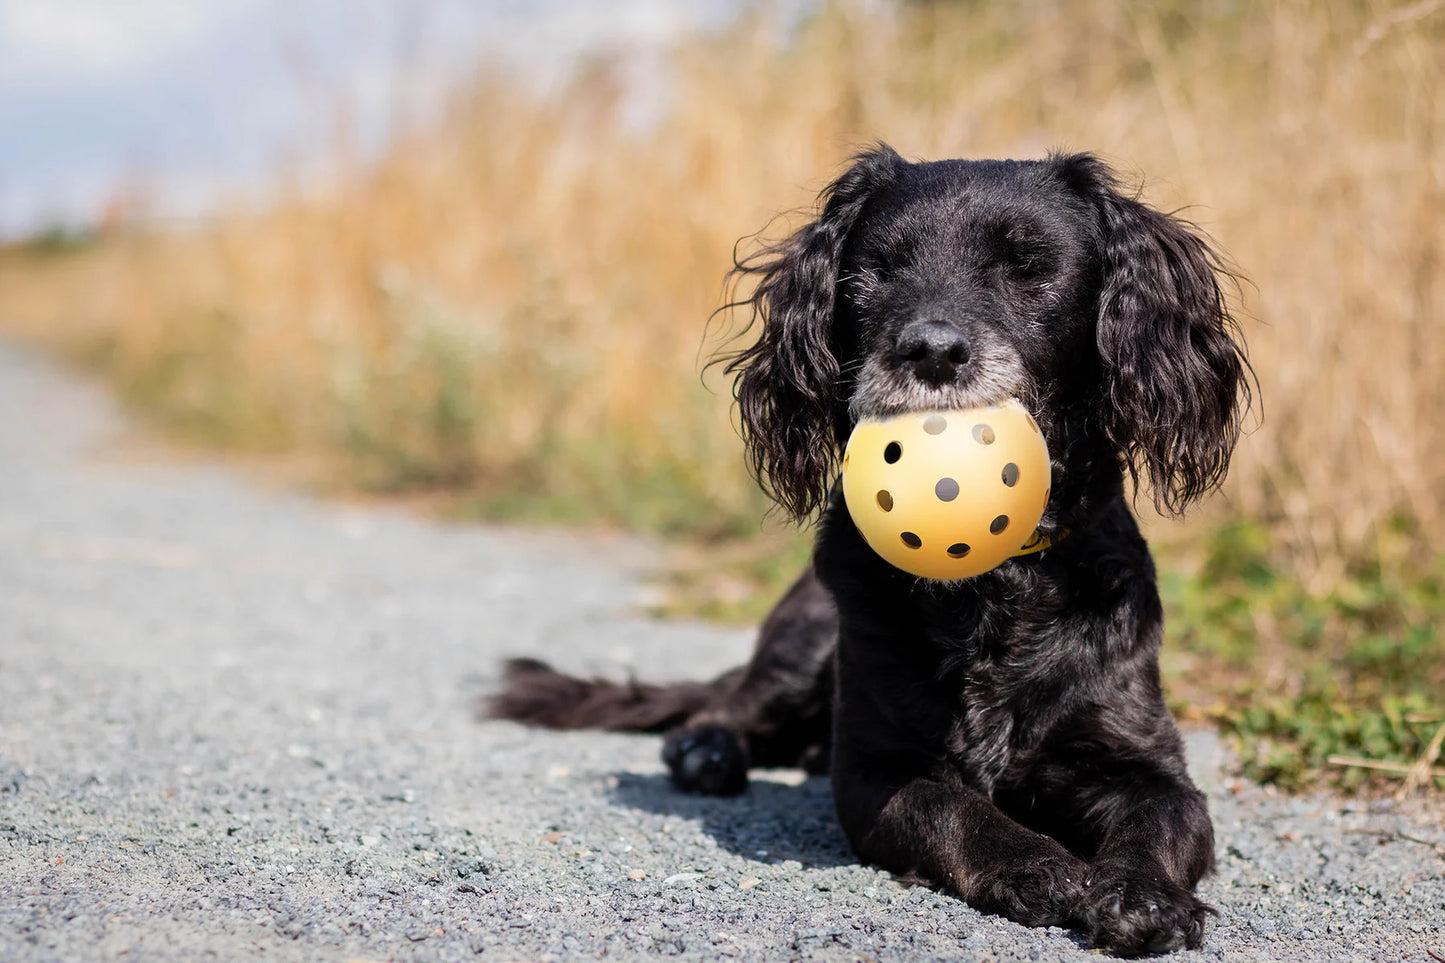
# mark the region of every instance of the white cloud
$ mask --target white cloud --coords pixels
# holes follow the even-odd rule
[[[147,63],[189,44],[232,15],[239,4],[234,0],[29,0],[0,0],[0,75],[13,82],[37,82],[67,76],[119,73],[140,64]]]

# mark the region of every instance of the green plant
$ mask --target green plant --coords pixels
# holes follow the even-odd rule
[[[1210,716],[1238,741],[1247,773],[1295,789],[1324,779],[1351,787],[1376,778],[1368,769],[1330,766],[1331,756],[1363,757],[1387,763],[1414,763],[1445,718],[1445,598],[1442,588],[1445,563],[1424,564],[1378,556],[1361,562],[1354,573],[1321,592],[1310,592],[1272,553],[1263,528],[1238,524],[1223,527],[1206,537],[1204,562],[1191,573],[1175,568],[1163,580],[1172,654],[1183,653],[1187,661],[1166,660],[1173,696],[1180,711]],[[1196,672],[1213,664],[1215,672]]]

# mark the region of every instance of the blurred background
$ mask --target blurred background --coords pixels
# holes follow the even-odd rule
[[[1445,501],[1445,0],[1163,0],[895,0],[633,0],[606,5],[568,0],[190,0],[0,0],[0,333],[40,344],[92,372],[177,441],[254,456],[302,485],[407,498],[455,517],[622,528],[662,536],[670,547],[659,612],[754,619],[806,558],[807,535],[763,519],[767,507],[744,470],[726,383],[700,367],[737,319],[709,321],[739,237],[783,235],[855,148],[881,138],[910,158],[1040,156],[1053,147],[1097,151],[1160,209],[1182,212],[1214,238],[1246,281],[1234,293],[1264,399],[1223,493],[1183,523],[1150,521],[1171,616],[1165,668],[1175,711],[1238,736],[1248,772],[1291,788],[1324,781],[1375,786],[1392,773],[1329,761],[1343,754],[1401,768],[1437,754],[1445,722],[1445,551],[1438,543]]]

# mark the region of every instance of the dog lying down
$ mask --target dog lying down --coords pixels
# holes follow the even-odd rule
[[[782,509],[801,522],[818,516],[814,560],[763,623],[751,662],[710,682],[662,687],[572,679],[532,660],[513,660],[489,714],[539,725],[666,732],[663,756],[679,788],[718,795],[742,792],[750,765],[830,770],[838,820],[859,858],[953,892],[975,907],[1030,925],[1078,926],[1102,950],[1129,956],[1200,946],[1209,909],[1192,891],[1213,862],[1213,832],[1204,797],[1186,775],[1181,739],[1163,701],[1157,659],[1163,619],[1152,561],[1125,494],[1125,475],[1148,476],[1157,509],[1174,515],[1222,482],[1250,395],[1249,367],[1219,284],[1226,274],[1206,241],[1188,225],[1121,194],[1111,170],[1089,154],[1057,154],[1040,161],[907,161],[883,145],[862,154],[823,193],[815,220],[738,265],[736,273],[755,281],[750,307],[763,326],[755,344],[721,358],[735,382],[745,442],[759,481]],[[965,581],[922,580],[890,566],[864,544],[835,486],[842,445],[859,419],[988,404],[1019,399],[1044,433],[1051,459],[1051,492],[1038,532],[1050,545]]]

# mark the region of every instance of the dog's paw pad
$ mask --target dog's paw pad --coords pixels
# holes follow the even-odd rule
[[[674,783],[681,789],[715,795],[735,795],[746,790],[748,765],[746,751],[739,737],[725,729],[707,726],[675,731],[666,738],[663,749],[663,760],[669,768]]]
[[[1122,956],[1133,956],[1169,952],[1181,949],[1197,949],[1202,945],[1205,919],[1215,911],[1186,889],[1163,879],[1120,876],[1106,873],[1090,880],[1084,918],[1092,944],[1099,949]]]

